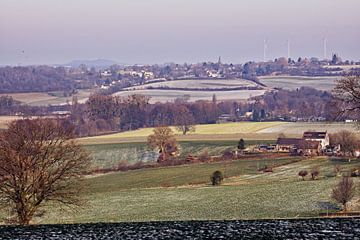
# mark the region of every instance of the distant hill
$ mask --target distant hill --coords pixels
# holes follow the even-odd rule
[[[64,64],[62,65],[74,67],[78,67],[82,64],[84,64],[89,67],[101,68],[108,67],[112,65],[117,64],[117,62],[112,60],[104,59],[95,59],[91,60],[76,60],[69,62],[71,63]]]

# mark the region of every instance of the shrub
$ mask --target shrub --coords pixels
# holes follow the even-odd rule
[[[341,176],[341,166],[339,165],[335,165],[334,169],[335,175],[336,176]]]
[[[218,171],[213,172],[213,174],[211,176],[211,181],[212,185],[220,185],[223,179],[223,175],[222,172],[217,170]]]
[[[233,159],[234,157],[234,152],[230,149],[226,149],[223,153],[222,155],[223,159]]]
[[[193,155],[189,154],[186,158],[185,161],[188,163],[192,163],[196,161],[196,159]]]
[[[347,202],[349,202],[354,196],[355,190],[355,186],[353,180],[349,177],[343,177],[333,190],[332,193],[332,198],[335,200],[339,203],[343,205],[343,210],[346,211],[347,211]]]
[[[302,180],[305,180],[305,176],[309,175],[307,174],[309,173],[305,170],[300,170],[302,171],[299,171],[298,175],[302,177]]]
[[[316,180],[320,172],[318,168],[314,168],[313,170],[312,168],[311,175],[312,180]]]
[[[211,157],[210,157],[208,152],[206,149],[205,151],[201,153],[198,157],[198,160],[202,162],[206,162],[210,161]]]
[[[266,167],[263,171],[264,173],[269,172],[273,172],[273,168],[271,167],[267,167],[266,165]]]

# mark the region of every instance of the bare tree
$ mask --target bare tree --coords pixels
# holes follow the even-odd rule
[[[176,112],[174,116],[174,121],[177,130],[182,132],[184,136],[185,134],[189,132],[194,132],[195,130],[194,122],[195,122],[193,115],[188,109],[187,107],[182,105],[177,108],[176,107]]]
[[[347,204],[354,196],[355,190],[355,186],[353,180],[349,177],[343,177],[333,190],[332,193],[332,198],[338,202],[339,203],[343,205],[343,210],[346,211],[347,211]]]
[[[331,135],[330,138],[331,144],[335,146],[335,145],[339,145],[340,146],[340,150],[343,154],[348,155],[352,155],[359,145],[359,140],[355,133],[345,130],[343,130]]]
[[[170,156],[175,154],[178,150],[176,140],[174,136],[173,131],[168,127],[158,127],[153,130],[154,132],[153,134],[148,136],[147,142],[149,147],[152,149],[158,149],[160,154],[158,161],[159,162],[163,161],[167,161]]]
[[[77,206],[82,202],[79,196],[80,184],[82,177],[90,163],[89,155],[73,140],[73,128],[69,127],[63,127],[58,120],[50,119],[37,119],[33,120],[25,119],[10,123],[8,129],[0,134],[0,203],[12,209],[15,214],[14,222],[25,225],[29,224],[34,215],[41,213],[41,208],[45,202],[51,201],[70,206]]]
[[[299,171],[298,175],[301,176],[303,181],[305,180],[305,176],[309,174],[308,173],[306,170],[303,170]]]
[[[347,76],[338,81],[335,88],[333,92],[334,94],[340,102],[340,115],[345,116],[349,116],[353,117],[358,118],[360,117],[360,76]]]
[[[320,171],[319,167],[314,167],[311,171],[311,178],[312,180],[316,180],[317,178],[320,173]]]

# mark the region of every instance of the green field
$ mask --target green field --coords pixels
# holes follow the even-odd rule
[[[85,145],[85,148],[91,153],[93,168],[110,168],[120,163],[133,164],[140,161],[143,162],[153,162],[157,160],[158,155],[155,151],[149,150],[146,143],[125,143],[103,144]],[[178,145],[180,152],[179,159],[185,159],[190,154],[197,156],[205,152],[212,156],[220,155],[227,149],[235,150],[238,143],[238,141],[180,141]],[[254,141],[246,141],[246,146],[250,146],[258,144],[271,143],[275,142],[270,140]]]
[[[198,89],[220,89],[227,88],[232,89],[230,88],[247,87],[255,87],[259,85],[254,82],[249,80],[241,79],[186,79],[182,80],[173,80],[146,84],[138,86],[129,87],[127,90],[141,89],[156,88],[179,88]]]
[[[87,178],[88,189],[83,195],[90,201],[75,213],[61,210],[52,206],[44,217],[34,219],[36,223],[112,222],[129,221],[142,221],[232,219],[286,218],[309,217],[317,216],[320,212],[335,211],[336,207],[330,197],[331,189],[339,178],[335,177],[333,169],[336,164],[340,164],[344,172],[360,164],[360,160],[354,160],[350,163],[346,160],[335,161],[324,158],[308,159],[275,168],[273,173],[260,173],[255,170],[264,165],[270,166],[275,163],[288,163],[300,159],[296,158],[283,158],[277,159],[242,160],[224,163],[197,164],[153,169],[146,169],[126,172],[114,173]],[[318,180],[314,181],[309,180],[303,181],[296,175],[301,168],[309,170],[316,166],[320,167],[320,175]],[[226,176],[222,186],[214,187],[209,185],[209,176],[215,170],[222,170]],[[358,199],[360,192],[358,187],[356,197]],[[3,209],[2,215],[6,215],[7,211]],[[357,207],[352,205],[352,209]]]
[[[19,93],[12,93],[0,94],[0,96],[5,95],[12,96],[15,100],[19,101],[24,104],[27,104],[31,106],[38,106],[59,105],[63,105],[69,103],[71,103],[73,96],[77,96],[79,102],[81,103],[85,103],[85,102],[91,94],[92,90],[88,90],[83,89],[85,90],[78,90],[78,93],[77,93],[72,96],[68,97],[63,96],[63,92],[62,91],[56,92],[41,92]]]
[[[217,140],[226,141],[230,140],[234,141],[243,138],[246,140],[276,140],[279,134],[283,133],[290,137],[301,137],[304,131],[310,130],[336,132],[341,130],[358,131],[355,124],[351,123],[333,122],[335,123],[323,122],[314,123],[300,122],[237,122],[233,123],[211,124],[196,125],[196,130],[194,133],[190,133],[184,136],[173,128],[174,132],[178,135],[176,137],[178,141],[206,141]],[[144,128],[136,130],[107,135],[83,138],[79,139],[80,143],[88,145],[93,144],[120,143],[129,142],[145,142],[148,135],[152,134],[152,128]]]
[[[172,127],[173,131],[177,134],[176,138],[180,141],[192,141],[197,140],[201,141],[208,140],[238,140],[242,137],[251,140],[263,140],[276,139],[278,133],[263,134],[260,136],[256,136],[256,132],[266,129],[286,124],[286,122],[238,122],[234,123],[210,124],[196,125],[196,131],[193,133],[189,133],[185,136],[183,135]],[[152,134],[154,128],[143,128],[141,129],[102,136],[88,137],[79,139],[79,142],[83,144],[99,144],[112,143],[135,142],[145,142],[148,135]]]
[[[264,77],[260,77],[260,82],[271,88],[280,88],[292,90],[303,87],[309,87],[314,88],[320,90],[329,91],[333,90],[339,77],[314,77],[292,76],[266,76]]]
[[[116,96],[120,96],[125,97],[130,95],[137,94],[144,95],[150,97],[150,103],[163,102],[173,102],[177,98],[181,98],[185,96],[189,96],[189,101],[194,102],[200,100],[204,100],[211,101],[214,94],[216,95],[217,100],[221,101],[232,100],[236,101],[241,100],[245,100],[251,97],[259,96],[264,94],[267,90],[234,90],[220,91],[222,90],[214,91],[195,91],[190,89],[188,90],[155,89],[154,89],[139,89],[137,90],[121,91],[113,94]]]

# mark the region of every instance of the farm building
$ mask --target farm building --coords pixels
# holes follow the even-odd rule
[[[296,147],[303,139],[299,138],[278,138],[276,145],[276,148],[278,152],[293,152]]]
[[[277,151],[280,152],[285,152],[303,155],[319,155],[322,151],[321,145],[320,141],[316,141],[308,140],[300,138],[278,138],[276,146]]]
[[[309,131],[303,133],[303,139],[310,141],[319,141],[321,144],[321,149],[326,149],[326,146],[330,145],[329,133],[328,135],[327,131],[323,132]]]

